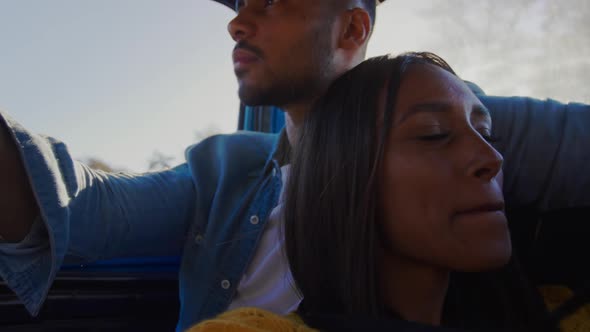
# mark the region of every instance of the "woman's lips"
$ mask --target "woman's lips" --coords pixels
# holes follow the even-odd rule
[[[475,205],[472,207],[460,210],[455,214],[457,215],[478,214],[482,213],[497,212],[503,212],[504,210],[504,203],[502,202],[491,202],[489,203],[485,203],[477,205]]]

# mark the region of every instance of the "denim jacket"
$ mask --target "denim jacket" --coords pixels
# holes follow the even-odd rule
[[[41,215],[47,234],[44,245],[22,253],[19,257],[0,256],[0,275],[23,302],[31,314],[37,314],[60,267],[64,261],[80,263],[125,256],[139,256],[182,255],[179,279],[181,306],[178,330],[183,330],[199,320],[210,317],[226,309],[251,258],[271,210],[276,206],[282,185],[281,172],[275,152],[279,135],[248,132],[215,136],[187,149],[186,163],[170,170],[143,174],[109,174],[91,169],[72,159],[65,145],[53,139],[32,134],[4,115],[4,119],[16,138],[41,211]]]
[[[178,331],[184,329],[196,322],[215,315],[228,307],[240,279],[254,253],[268,215],[276,205],[282,184],[279,164],[286,136],[246,132],[212,137],[187,149],[185,164],[166,171],[142,174],[110,174],[93,170],[73,159],[64,144],[51,138],[34,135],[1,113],[0,121],[5,121],[15,138],[40,207],[42,220],[47,231],[45,245],[22,251],[19,256],[0,255],[0,275],[15,292],[32,314],[37,314],[64,259],[84,262],[126,256],[182,255],[179,280],[181,303]],[[491,112],[494,125],[493,134],[502,139],[495,147],[504,155],[505,195],[508,208],[533,207],[539,212],[581,206],[590,207],[590,106],[578,104],[565,105],[552,101],[541,101],[528,98],[480,97]]]

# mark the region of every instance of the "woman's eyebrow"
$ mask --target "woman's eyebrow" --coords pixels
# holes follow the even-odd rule
[[[419,113],[427,112],[436,113],[447,113],[451,111],[453,107],[451,103],[440,101],[431,102],[419,103],[412,105],[406,113],[399,120],[398,124],[400,124],[409,118]],[[478,104],[473,106],[472,115],[474,115],[491,119],[491,115],[488,109],[484,105]]]
[[[445,102],[438,102],[434,101],[436,102],[431,102],[419,103],[412,105],[406,113],[399,120],[398,124],[402,123],[409,118],[419,113],[427,112],[440,113],[446,113],[452,111],[452,104]]]

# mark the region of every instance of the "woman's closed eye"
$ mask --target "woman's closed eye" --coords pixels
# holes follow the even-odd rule
[[[438,141],[443,140],[449,137],[450,135],[450,133],[446,132],[444,133],[442,133],[430,134],[418,136],[418,139],[424,141]]]
[[[417,137],[419,140],[428,142],[432,142],[441,141],[446,139],[450,137],[451,133],[449,132],[444,132],[440,133],[436,133],[423,135]],[[486,132],[484,133],[480,133],[480,135],[483,139],[489,143],[495,143],[501,140],[500,139],[500,138],[491,134],[491,133]]]
[[[429,123],[427,124],[421,124],[410,129],[410,131],[413,131],[413,137],[419,141],[428,142],[434,142],[441,141],[448,138],[452,135],[452,130],[448,126],[438,123]]]

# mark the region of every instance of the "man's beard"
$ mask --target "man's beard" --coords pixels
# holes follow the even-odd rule
[[[330,79],[331,66],[333,53],[329,46],[329,35],[325,32],[319,32],[311,43],[302,47],[311,51],[310,60],[304,68],[291,69],[288,62],[279,74],[273,73],[274,77],[268,77],[268,85],[256,84],[249,86],[240,86],[238,93],[241,101],[245,104],[251,106],[277,106],[282,107],[304,101],[315,99],[322,90],[327,85],[326,81]],[[295,45],[292,49],[298,49],[299,45]]]

